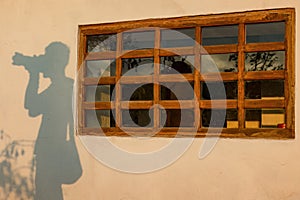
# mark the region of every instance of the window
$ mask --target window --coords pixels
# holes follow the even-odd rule
[[[294,138],[295,134],[294,105],[295,60],[294,51],[295,11],[291,8],[269,10],[173,18],[144,20],[79,26],[78,77],[78,117],[78,135],[100,135],[115,136],[137,135],[141,136],[152,135],[164,137],[181,136],[185,137],[192,136],[201,137],[209,135],[216,136],[215,132],[221,131],[221,137],[254,138]],[[178,135],[179,126],[181,131]]]

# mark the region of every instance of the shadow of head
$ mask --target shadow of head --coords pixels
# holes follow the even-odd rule
[[[45,49],[45,54],[40,56],[39,55],[41,67],[41,73],[42,71],[44,77],[51,78],[52,78],[59,75],[64,73],[65,68],[69,61],[69,54],[70,52],[68,47],[64,44],[60,42],[51,42]]]

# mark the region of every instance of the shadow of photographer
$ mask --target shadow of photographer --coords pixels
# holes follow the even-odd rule
[[[13,58],[13,64],[19,66],[24,66],[29,73],[30,77],[26,90],[24,107],[29,111],[29,116],[34,117],[42,115],[42,120],[37,138],[35,143],[35,147],[34,151],[36,158],[35,191],[35,199],[41,200],[46,199],[53,199],[58,200],[63,199],[62,184],[71,184],[78,180],[82,174],[82,170],[77,150],[74,139],[73,126],[72,104],[73,84],[74,80],[65,76],[65,68],[69,61],[69,48],[64,44],[60,42],[53,42],[45,48],[45,54],[31,57],[16,52]],[[44,78],[50,78],[51,82],[50,86],[40,93],[38,93],[39,83],[39,75],[41,72]]]

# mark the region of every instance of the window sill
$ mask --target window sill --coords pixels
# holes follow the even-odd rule
[[[181,128],[181,131],[179,133],[177,128],[163,128],[158,133],[154,132],[152,128],[125,128],[122,130],[119,128],[102,128],[104,129],[96,128],[86,128],[79,130],[81,136],[87,136],[85,135],[94,136],[122,136],[145,137],[165,137],[169,138],[180,137],[193,137],[197,138],[206,137],[236,138],[250,139],[251,138],[276,139],[295,139],[295,129],[281,129],[275,128],[277,129],[266,128],[262,129],[248,128],[241,129],[235,128],[226,128],[222,129],[218,128],[201,128],[196,131],[192,128]]]

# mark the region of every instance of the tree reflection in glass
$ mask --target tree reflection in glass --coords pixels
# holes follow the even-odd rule
[[[115,51],[116,49],[116,34],[103,34],[99,35],[95,35],[87,36],[87,51],[90,52],[96,52],[111,51]]]
[[[256,52],[246,53],[245,56],[245,71],[267,71],[280,70],[284,70],[285,66],[285,52],[283,51],[273,51],[271,52]]]

